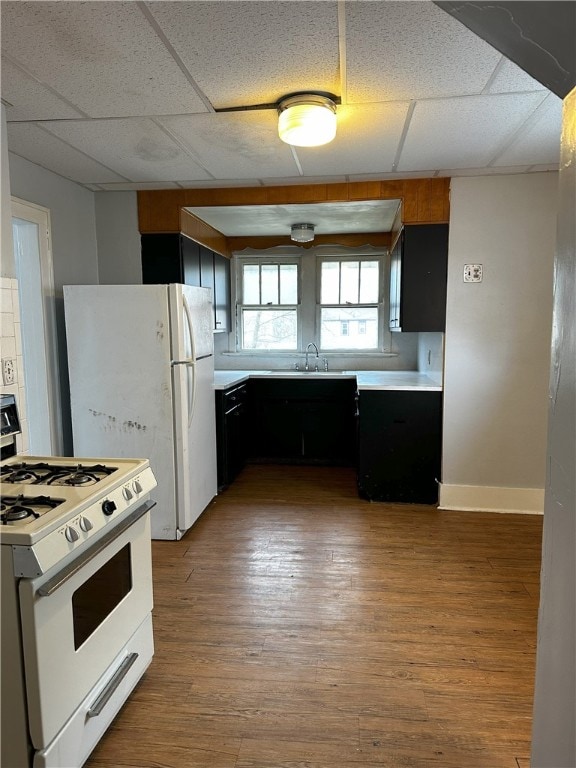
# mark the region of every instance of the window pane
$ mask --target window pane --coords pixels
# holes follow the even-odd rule
[[[298,301],[297,267],[296,264],[284,264],[280,266],[280,303],[285,305],[288,304],[296,305]]]
[[[242,345],[243,349],[262,350],[278,349],[287,350],[295,350],[297,346],[297,325],[296,310],[288,310],[272,309],[256,310],[242,309],[242,328],[243,332]]]
[[[360,264],[361,275],[360,284],[360,303],[377,303],[379,292],[379,266],[377,261],[362,261]]]
[[[278,287],[278,265],[274,264],[264,264],[261,268],[262,294],[261,304],[279,304]]]
[[[343,307],[339,308],[321,308],[321,350],[347,349],[357,350],[364,349],[376,349],[378,345],[378,309],[374,307]]]
[[[326,304],[339,304],[339,262],[335,261],[333,262],[322,262],[321,267],[321,303]]]
[[[349,262],[345,261],[341,263],[341,304],[348,302],[357,304],[359,299],[359,262]]]
[[[242,304],[260,304],[259,281],[259,269],[258,265],[246,264],[243,267],[242,277],[243,293]]]

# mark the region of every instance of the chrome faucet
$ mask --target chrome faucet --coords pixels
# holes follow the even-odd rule
[[[309,364],[308,359],[309,351],[311,347],[315,350],[316,363],[315,370],[318,371],[318,365],[319,353],[316,343],[311,342],[306,346],[305,363],[305,371],[309,371]]]

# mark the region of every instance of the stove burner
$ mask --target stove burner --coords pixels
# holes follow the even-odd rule
[[[65,500],[45,496],[27,497],[21,495],[11,497],[7,496],[0,499],[0,524],[5,525],[16,524],[25,522],[29,519],[36,519],[45,513],[61,504]]]
[[[6,480],[8,482],[22,484],[32,484],[39,481],[39,476],[34,472],[29,471],[25,469],[21,469],[11,474]]]
[[[4,483],[23,484],[44,484],[66,486],[81,486],[94,485],[115,471],[118,467],[112,467],[101,464],[97,464],[88,466],[68,464],[49,464],[44,462],[32,463],[23,462],[15,464],[8,464],[0,467],[0,478]]]
[[[111,473],[112,469],[101,465],[97,465],[85,467],[80,464],[72,471],[68,468],[64,468],[59,472],[54,474],[46,483],[59,486],[64,485],[76,486],[93,485],[99,482],[103,477]]]

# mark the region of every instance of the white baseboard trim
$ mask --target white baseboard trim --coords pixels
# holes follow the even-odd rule
[[[544,489],[518,488],[454,485],[441,484],[439,486],[439,508],[445,510],[475,511],[526,514],[543,514],[544,506]]]

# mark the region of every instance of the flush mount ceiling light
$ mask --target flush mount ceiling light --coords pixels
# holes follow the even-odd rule
[[[310,242],[314,240],[314,225],[309,223],[302,223],[300,224],[293,224],[291,227],[291,240],[300,243]]]
[[[318,146],[328,143],[333,140],[336,134],[336,102],[327,96],[311,93],[301,93],[286,97],[278,102],[277,108],[279,113],[278,132],[281,139],[290,145],[307,147]]]

